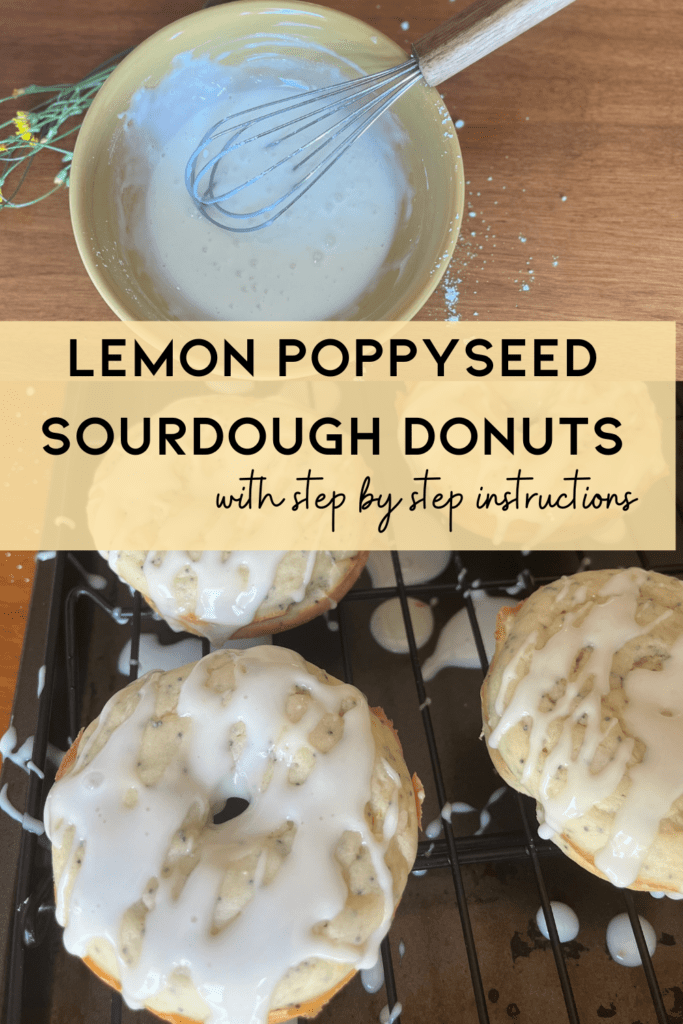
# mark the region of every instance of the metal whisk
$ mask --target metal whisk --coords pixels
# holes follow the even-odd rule
[[[572,2],[572,0],[477,0],[473,5],[424,36],[413,47],[413,55],[402,64],[378,73],[241,110],[217,122],[207,132],[187,162],[185,178],[189,194],[204,216],[219,227],[235,232],[252,232],[270,225],[292,207],[397,100],[420,79],[432,87],[439,84]],[[236,154],[240,154],[237,163],[259,166],[246,180],[239,180],[233,162]],[[253,209],[249,207],[249,189],[258,195]]]

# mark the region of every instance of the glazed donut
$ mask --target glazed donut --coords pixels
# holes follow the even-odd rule
[[[216,647],[231,639],[245,639],[281,631],[306,622],[336,605],[360,575],[367,559],[367,552],[339,551],[110,551],[101,553],[122,580],[141,592],[147,601],[174,629],[208,637]]]
[[[334,679],[285,648],[266,646],[243,651],[221,650],[174,672],[150,672],[115,695],[69,753],[45,807],[46,831],[52,842],[57,911],[66,947],[121,990],[130,1007],[146,1007],[166,1019],[237,1024],[268,1020],[270,1024],[317,1011],[358,969],[374,965],[416,855],[418,801],[394,731],[382,712],[371,713],[360,690]],[[250,801],[239,816],[215,825],[213,819],[231,796]]]
[[[586,869],[622,888],[683,893],[683,582],[657,573],[634,568],[583,572],[545,586],[512,611],[504,608],[499,617],[496,651],[482,690],[484,734],[496,769],[511,786],[536,798],[540,832]]]

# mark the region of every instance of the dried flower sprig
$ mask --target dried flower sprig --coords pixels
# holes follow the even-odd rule
[[[53,98],[44,100],[29,110],[17,110],[12,118],[0,124],[0,208],[19,208],[35,204],[64,186],[68,187],[73,150],[65,147],[64,141],[76,134],[93,99],[114,68],[131,50],[125,50],[106,61],[78,83],[50,86],[32,85],[14,90],[11,96],[0,99],[0,104],[22,99],[39,94],[56,94]],[[17,198],[27,178],[34,159],[45,150],[59,154],[64,165],[54,177],[54,187],[41,195],[20,201]],[[8,129],[11,134],[2,137]]]

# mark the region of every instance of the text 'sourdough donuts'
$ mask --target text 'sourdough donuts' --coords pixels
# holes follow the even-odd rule
[[[542,836],[550,838],[583,867],[623,888],[683,893],[683,582],[657,573],[632,568],[583,572],[540,589],[513,612],[499,617],[496,652],[482,690],[484,733],[496,769],[514,787],[536,798]]]
[[[151,606],[176,630],[184,630],[207,637],[218,647],[230,638],[245,639],[281,631],[306,622],[336,605],[360,575],[367,559],[367,552],[349,551],[110,551],[101,553],[122,580],[140,591]]]
[[[244,651],[223,650],[176,671],[149,673],[115,695],[68,754],[46,804],[44,824],[52,842],[58,921],[65,926],[65,947],[122,990],[128,1005],[146,1007],[173,1020],[242,1024],[314,1014],[357,969],[373,965],[414,861],[417,845],[417,801],[396,734],[382,712],[372,713],[359,690],[330,677],[287,649],[267,646]],[[250,802],[237,818],[214,825],[213,818],[234,795]]]

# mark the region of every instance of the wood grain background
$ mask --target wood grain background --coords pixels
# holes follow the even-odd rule
[[[649,0],[648,4],[616,0],[576,0],[572,5],[440,87],[453,116],[465,122],[459,133],[468,184],[468,210],[449,276],[420,313],[419,319],[642,319],[682,320],[683,210],[683,90],[679,66],[683,45],[683,9],[677,0]],[[83,0],[1,0],[2,48],[0,96],[23,84],[76,81],[104,59],[197,8],[197,0],[111,0],[105,5]],[[21,211],[3,210],[0,223],[0,319],[111,319],[111,315],[84,272],[71,235],[65,190],[43,203]],[[331,4],[367,21],[408,49],[412,41],[467,4],[467,0],[332,0]],[[37,160],[31,173],[35,190],[50,183],[59,164],[40,167]]]
[[[459,132],[468,184],[465,222],[447,278],[417,317],[422,320],[610,319],[683,321],[682,281],[683,253],[683,93],[680,58],[683,48],[683,8],[678,0],[576,0],[567,9],[440,87],[454,118],[465,121]],[[86,0],[0,0],[0,96],[26,84],[76,81],[103,60],[199,6],[192,0],[111,0],[105,5]],[[66,190],[27,210],[0,210],[0,320],[113,319],[83,269],[71,234]],[[460,0],[331,0],[330,5],[362,18],[405,47],[468,3]],[[0,620],[2,624],[0,731],[7,716],[33,565],[26,553],[1,554],[0,565]],[[60,164],[36,160],[27,188],[34,195],[49,185]],[[5,118],[13,115],[18,104],[5,104]],[[679,353],[679,377],[683,378],[683,359]]]
[[[12,701],[21,652],[25,620],[29,604],[35,568],[35,556],[33,552],[21,551],[7,552],[3,550],[0,554],[0,736],[4,733],[9,725]]]

